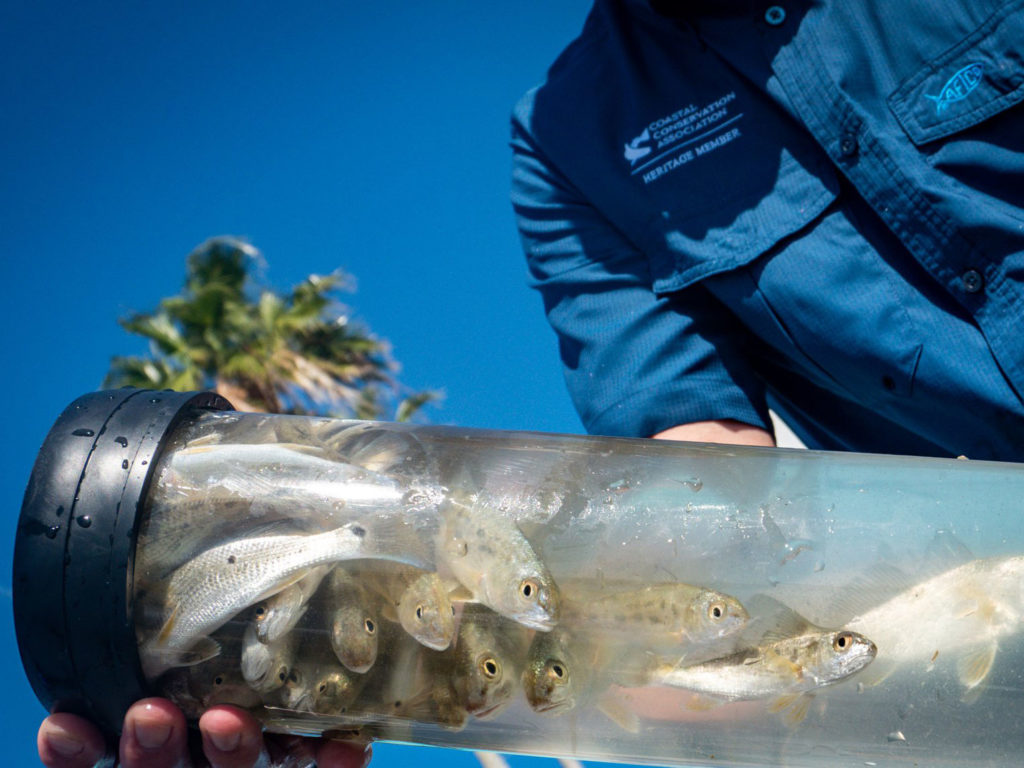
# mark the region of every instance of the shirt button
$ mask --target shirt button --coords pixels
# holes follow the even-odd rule
[[[852,133],[846,133],[840,138],[839,149],[841,155],[848,158],[857,154],[858,150],[858,143],[856,135]]]
[[[767,23],[772,26],[779,26],[785,21],[786,13],[784,9],[780,6],[775,5],[768,8],[765,13],[764,18]]]
[[[961,276],[963,290],[968,293],[976,293],[982,290],[984,283],[982,275],[976,269],[968,269]]]

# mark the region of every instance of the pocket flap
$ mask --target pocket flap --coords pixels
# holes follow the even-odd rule
[[[752,197],[748,196],[725,201],[710,201],[717,206],[716,217],[697,215],[691,210],[677,210],[661,216],[652,227],[649,249],[655,293],[664,294],[680,290],[710,276],[731,270],[750,262],[789,236],[801,230],[820,215],[838,195],[838,182],[834,170],[823,160],[806,164],[786,154],[781,160],[776,178],[771,187]],[[717,223],[707,224],[709,218],[717,219]]]
[[[1024,15],[1020,11],[1024,3],[1016,2],[1007,5],[961,42],[930,62],[901,85],[888,99],[889,107],[915,145],[921,145],[944,137],[974,125],[1024,100]]]

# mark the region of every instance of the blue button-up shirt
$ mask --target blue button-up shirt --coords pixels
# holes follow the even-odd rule
[[[593,433],[643,436],[683,422],[731,418],[770,429],[766,409],[774,407],[810,447],[1024,460],[1024,34],[1024,2],[1017,0],[790,0],[775,5],[721,0],[680,18],[665,18],[641,0],[597,0],[581,35],[555,62],[545,82],[524,97],[513,114],[513,200],[532,276],[557,335],[569,389],[586,428]]]

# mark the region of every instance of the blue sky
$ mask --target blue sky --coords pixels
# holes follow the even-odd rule
[[[414,388],[443,388],[447,399],[430,413],[431,421],[469,426],[575,432],[581,429],[563,388],[553,337],[542,315],[539,297],[529,289],[508,200],[508,113],[520,94],[542,79],[545,68],[582,25],[589,0],[522,0],[512,3],[305,4],[289,8],[265,2],[86,4],[9,0],[0,7],[0,96],[5,107],[0,126],[0,277],[5,288],[5,421],[0,488],[7,516],[5,544],[0,548],[0,653],[8,682],[2,702],[6,765],[35,765],[35,729],[44,713],[24,679],[14,641],[10,604],[11,542],[21,498],[35,455],[51,423],[70,400],[99,386],[112,355],[142,353],[145,345],[122,331],[115,321],[131,311],[148,310],[181,287],[185,255],[198,243],[218,233],[245,236],[266,254],[269,282],[283,290],[306,276],[342,267],[357,278],[354,313],[391,342],[405,382]],[[415,757],[422,764],[477,765],[469,756],[429,751]],[[398,747],[378,750],[377,766],[400,765],[414,757]]]

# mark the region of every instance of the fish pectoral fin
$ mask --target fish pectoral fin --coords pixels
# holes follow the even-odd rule
[[[176,623],[178,613],[180,609],[180,603],[176,603],[169,616],[161,628],[156,637],[156,643],[161,646],[165,644],[169,638],[173,630]]]
[[[876,658],[871,664],[856,675],[856,681],[866,687],[874,687],[880,685],[892,674],[896,667],[896,664],[881,662]]]
[[[221,651],[220,643],[209,637],[202,637],[187,650],[180,654],[183,661],[182,665],[189,666],[201,663],[209,660],[219,655]]]
[[[399,623],[399,620],[397,612],[397,607],[389,598],[380,604],[380,615],[391,623]]]
[[[988,645],[970,653],[959,659],[956,664],[957,673],[959,681],[969,690],[976,688],[986,679],[992,668],[998,647],[996,643],[992,642]]]
[[[477,602],[476,598],[472,591],[460,583],[450,589],[448,593],[449,600],[454,603],[457,602]]]
[[[798,680],[803,678],[803,667],[778,653],[774,651],[769,651],[765,656],[765,662],[767,666],[774,668],[780,671],[784,674],[793,676]]]
[[[202,637],[187,650],[175,650],[153,649],[148,650],[147,654],[152,660],[157,661],[166,668],[194,666],[209,660],[219,655],[222,649],[218,642],[208,637]]]
[[[596,708],[627,733],[636,734],[640,732],[640,717],[624,702],[610,693],[606,692],[597,702]]]

